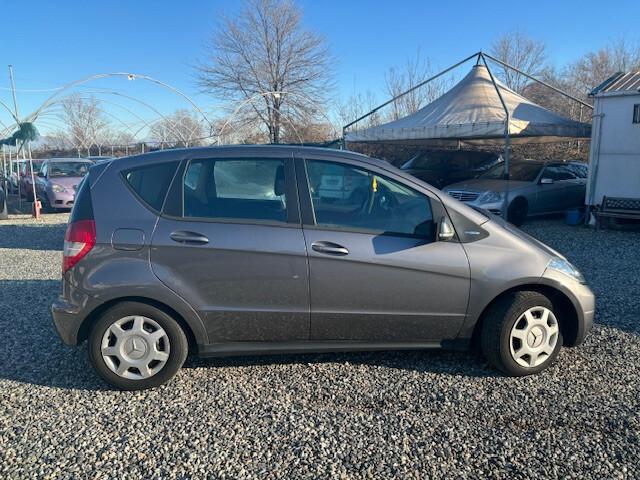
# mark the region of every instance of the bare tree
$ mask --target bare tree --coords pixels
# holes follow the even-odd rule
[[[87,155],[91,155],[91,148],[94,144],[99,147],[104,144],[105,133],[110,129],[108,123],[104,118],[103,113],[96,98],[92,97],[87,99],[75,94],[66,98],[62,101],[63,109],[63,119],[67,126],[66,136],[68,137],[70,143],[75,146],[79,153],[82,149]]]
[[[341,127],[350,123],[358,118],[374,109],[378,103],[376,96],[372,91],[368,90],[362,93],[354,93],[344,101],[338,104],[337,109],[337,117]],[[376,112],[355,125],[354,128],[360,129],[380,125],[383,120],[380,114]]]
[[[491,54],[500,60],[514,67],[536,77],[544,71],[547,61],[546,47],[545,42],[534,40],[518,30],[506,33],[493,42],[491,49]],[[524,76],[519,74],[511,69],[504,67],[500,67],[497,71],[500,79],[510,88],[518,93],[522,93],[530,81]]]
[[[386,93],[391,97],[395,97],[413,88],[434,74],[430,60],[421,56],[421,50],[417,50],[415,58],[409,58],[402,67],[390,67],[385,76]],[[451,86],[451,79],[441,77],[404,95],[393,102],[391,116],[393,120],[400,118],[413,113],[440,96]]]
[[[245,0],[244,7],[235,18],[224,17],[212,40],[207,61],[199,66],[199,84],[202,90],[231,102],[231,109],[245,124],[262,125],[268,132],[270,142],[278,143],[288,122],[298,124],[309,122],[319,117],[329,90],[332,86],[330,79],[330,56],[324,40],[320,35],[303,27],[301,10],[290,0]],[[250,104],[250,108],[235,110],[244,103]]]
[[[617,41],[596,51],[588,53],[566,68],[565,75],[568,83],[573,86],[574,93],[585,98],[591,90],[617,72],[626,72],[640,68],[640,45],[631,45],[626,39],[622,38]]]
[[[157,142],[164,146],[185,147],[202,145],[206,136],[205,129],[194,112],[187,110],[181,109],[176,111],[171,115],[164,117],[153,124],[150,129],[150,133],[152,140]]]

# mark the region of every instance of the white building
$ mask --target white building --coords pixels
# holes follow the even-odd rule
[[[640,71],[628,73],[618,73],[593,90],[590,95],[595,99],[594,112],[590,151],[590,164],[586,198],[587,205],[601,205],[603,196],[614,197],[623,197],[640,199]]]

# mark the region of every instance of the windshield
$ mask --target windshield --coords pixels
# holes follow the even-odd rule
[[[87,173],[89,168],[89,164],[85,162],[56,162],[49,164],[49,173],[48,171],[50,177],[83,177]]]
[[[510,164],[509,180],[522,181],[534,181],[537,177],[543,165],[538,163],[520,163]],[[504,163],[501,163],[496,165],[478,178],[486,179],[504,179]]]

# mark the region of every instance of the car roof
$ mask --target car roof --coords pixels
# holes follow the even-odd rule
[[[385,161],[369,157],[363,154],[346,150],[341,150],[328,148],[287,145],[227,145],[223,146],[197,147],[156,151],[125,158],[136,159],[136,164],[143,163],[142,160],[157,161],[176,159],[231,157],[239,159],[260,157],[265,158],[271,158],[295,156],[312,159],[323,159],[327,160],[336,159],[356,160],[376,166],[388,168],[390,164]],[[115,159],[119,162],[126,159]]]
[[[54,158],[48,159],[48,162],[52,163],[67,162],[73,162],[88,163],[92,163],[91,161],[84,158],[76,158],[73,157],[69,158]]]

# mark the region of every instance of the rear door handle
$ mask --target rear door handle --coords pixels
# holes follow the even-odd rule
[[[201,234],[195,232],[187,231],[175,231],[170,234],[170,238],[174,241],[179,243],[195,245],[200,245],[207,244],[209,241],[207,237]]]
[[[331,255],[342,256],[348,255],[349,252],[348,249],[338,244],[326,241],[317,241],[312,243],[312,249],[317,252]]]

